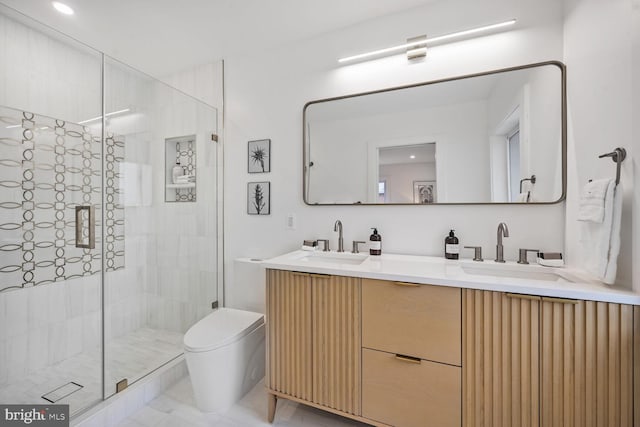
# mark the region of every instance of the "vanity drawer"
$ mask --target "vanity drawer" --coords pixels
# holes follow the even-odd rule
[[[385,352],[363,349],[362,398],[362,413],[363,417],[399,427],[450,426],[461,426],[461,368],[454,366],[422,360],[413,360]]]
[[[461,289],[428,285],[421,285],[379,280],[363,279],[362,284],[362,339],[363,347],[395,353],[408,355],[423,359],[461,366]]]

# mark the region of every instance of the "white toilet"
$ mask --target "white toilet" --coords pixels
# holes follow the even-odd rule
[[[242,310],[242,298],[235,298],[237,308],[220,308],[199,321],[188,330],[183,339],[185,356],[198,408],[203,412],[221,413],[227,410],[262,379],[265,373],[265,333],[264,314],[255,312]],[[237,277],[244,281],[251,280],[256,293],[260,293],[264,285],[264,272],[255,261],[237,262],[234,268],[243,270]],[[247,289],[247,283],[239,289]]]

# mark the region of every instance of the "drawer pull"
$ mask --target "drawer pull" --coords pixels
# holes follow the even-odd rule
[[[395,358],[398,360],[411,363],[417,364],[421,364],[421,359],[409,356],[399,354],[395,354]]]
[[[409,287],[418,287],[421,285],[414,283],[401,282],[397,281],[392,283],[396,284],[394,285]]]
[[[550,297],[542,297],[542,301],[545,302],[559,303],[568,304],[578,304],[579,300],[573,299],[562,298]]]
[[[313,278],[320,279],[328,279],[332,276],[327,274],[309,273],[309,276]]]
[[[533,295],[522,294],[506,293],[506,296],[510,298],[518,299],[533,300],[538,301],[542,298],[541,297]]]

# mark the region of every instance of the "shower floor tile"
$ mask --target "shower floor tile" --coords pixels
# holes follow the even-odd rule
[[[20,404],[49,404],[41,396],[69,382],[76,382],[84,387],[57,402],[69,404],[71,414],[102,400],[102,383],[101,364],[102,352],[99,347],[92,351],[79,354],[64,360],[53,366],[35,372],[17,382],[0,387],[0,402]],[[107,395],[115,394],[115,383],[126,377],[130,384],[175,357],[182,353],[182,333],[146,328],[141,328],[127,335],[116,338],[107,343],[105,354],[105,390]]]

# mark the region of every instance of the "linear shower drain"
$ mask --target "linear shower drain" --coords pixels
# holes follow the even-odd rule
[[[68,396],[82,389],[83,387],[82,385],[74,382],[69,382],[41,396],[44,399],[52,403],[55,403]]]

